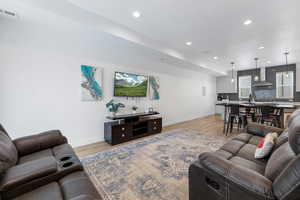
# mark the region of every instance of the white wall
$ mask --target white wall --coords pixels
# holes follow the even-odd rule
[[[120,39],[92,30],[88,30],[77,27],[49,27],[31,22],[7,20],[0,19],[1,26],[0,39],[0,66],[1,70],[0,77],[0,121],[14,138],[32,134],[50,129],[60,129],[66,135],[73,146],[78,146],[96,142],[103,141],[103,123],[107,114],[105,103],[112,99],[113,89],[113,71],[121,71],[160,76],[161,83],[161,101],[151,101],[146,98],[138,100],[128,100],[124,98],[116,99],[128,105],[138,104],[142,111],[146,105],[151,105],[163,114],[163,126],[212,114],[215,108],[214,104],[216,95],[216,78],[204,73],[182,69],[163,63],[159,59],[155,59],[155,52],[138,47]],[[81,64],[93,65],[104,68],[104,89],[105,99],[101,102],[82,102],[80,94],[80,82],[81,78],[80,69]],[[202,96],[202,86],[206,86],[207,96]]]

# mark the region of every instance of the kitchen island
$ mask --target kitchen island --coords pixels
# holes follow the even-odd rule
[[[216,101],[216,106],[220,106],[224,107],[224,123],[223,132],[225,133],[227,122],[228,124],[228,114],[231,106],[236,105],[240,106],[238,107],[251,108],[271,107],[277,109],[280,111],[280,127],[283,128],[285,127],[285,121],[286,117],[285,113],[290,113],[294,110],[298,108],[300,108],[300,102],[256,102],[250,103],[246,101],[218,101],[217,103]]]

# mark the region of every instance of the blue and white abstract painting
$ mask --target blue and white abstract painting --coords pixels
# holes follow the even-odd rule
[[[81,65],[81,73],[82,79],[81,83],[82,97],[82,101],[101,101],[103,97],[102,75],[102,73],[103,69],[101,68],[90,66],[85,65]]]
[[[150,94],[150,99],[155,100],[159,100],[160,98],[160,88],[159,77],[149,76],[149,80],[150,88],[149,87]]]

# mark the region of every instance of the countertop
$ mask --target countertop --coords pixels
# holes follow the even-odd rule
[[[300,102],[254,102],[250,104],[249,103],[248,101],[217,101],[216,104],[217,105],[223,106],[233,104],[239,104],[240,106],[249,107],[257,107],[266,106],[270,106],[278,108],[289,109],[298,109],[296,108],[300,107]]]
[[[299,106],[300,108],[300,102],[283,102],[277,101],[274,101],[270,102],[255,102],[255,104],[270,104],[285,105],[294,105],[298,107]],[[226,101],[216,101],[216,104],[227,103],[238,103],[236,104],[250,103],[247,101],[230,101],[224,100]]]

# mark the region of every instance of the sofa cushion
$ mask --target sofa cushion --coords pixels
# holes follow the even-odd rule
[[[266,125],[250,122],[249,123],[246,129],[246,132],[252,135],[257,135],[255,136],[263,137],[267,134],[273,132],[275,132],[279,134],[279,136],[282,132],[282,129],[280,128],[278,128],[270,126],[264,126]]]
[[[243,142],[243,143],[242,147],[234,154],[240,157],[254,162],[261,165],[266,165],[267,161],[266,159],[256,159],[255,160],[254,155],[256,148],[256,146],[258,143],[263,137],[251,135],[252,134],[242,133],[240,134],[234,138],[233,139],[233,140],[237,140]]]
[[[46,149],[46,150],[35,152],[37,153],[28,154],[30,155],[23,156],[19,158],[18,164],[25,164],[23,163],[29,162],[40,159],[45,157],[49,157],[53,156],[52,150],[50,149]]]
[[[295,118],[300,115],[300,109],[297,110],[292,113],[292,115],[290,115],[290,116],[287,123],[289,128],[291,124],[291,123],[294,119]]]
[[[274,181],[278,175],[282,172],[289,162],[293,160],[294,159],[296,155],[295,154],[292,150],[289,144],[290,143],[286,143],[282,145],[273,153],[272,154],[266,166],[265,172],[265,176],[272,181]]]
[[[246,133],[242,133],[237,136],[228,142],[217,151],[217,155],[228,160],[235,156],[254,162],[259,165],[265,166],[267,162],[265,159],[256,159],[255,160],[254,155],[256,148],[256,144],[264,137],[255,136]]]
[[[30,192],[24,194],[18,197],[13,199],[14,200],[64,200],[63,195],[57,182],[53,182],[49,184],[41,187]]]
[[[72,155],[72,156],[76,156],[74,151],[72,147],[70,146],[72,145],[66,144],[61,144],[63,145],[59,145],[52,148],[52,152],[55,157],[59,159],[65,156]]]
[[[300,115],[296,115],[290,122],[289,127],[289,143],[292,149],[296,154],[300,153]]]
[[[94,186],[87,176],[83,171],[79,171],[71,174],[61,179],[60,179],[59,183],[63,192],[65,199],[87,199],[100,200],[102,199]]]
[[[255,160],[254,155],[256,148],[256,144],[259,140],[263,138],[264,137],[255,136],[250,134],[244,133],[242,133],[237,136],[225,144],[225,145],[215,152],[216,156],[227,160],[235,165],[239,165],[240,166],[256,172],[262,175],[264,175],[265,169],[266,163],[267,165],[267,160],[265,159],[256,159]]]
[[[11,200],[102,200],[102,199],[90,180],[83,171],[79,171],[81,172],[76,172],[69,175],[63,178],[56,182],[53,182],[35,189],[13,199]]]
[[[245,144],[244,142],[237,140],[231,140],[225,144],[221,147],[221,150],[223,150],[235,155],[236,155],[239,151]]]
[[[282,133],[277,139],[275,143],[275,145],[272,151],[273,151],[273,152],[277,149],[282,145],[287,142],[288,142],[288,129],[287,129],[282,132]]]
[[[247,126],[247,133],[251,134],[252,135],[261,136],[259,137],[264,137],[264,130],[259,126]]]
[[[258,164],[261,165],[265,166],[266,165],[267,161],[266,159],[255,159],[254,155],[256,150],[256,146],[251,144],[245,144],[240,150],[237,155],[238,156],[253,162]]]
[[[240,157],[242,157],[248,160],[254,161],[257,159],[254,159],[254,154],[256,147],[255,145],[249,144],[245,144],[240,150],[237,155]]]
[[[232,139],[243,141],[241,142],[247,143],[249,143],[247,142],[251,139],[252,135],[246,133],[242,133],[238,135],[234,138]]]
[[[238,165],[254,171],[262,175],[264,174],[264,172],[265,166],[263,165],[258,164],[254,162],[238,156],[235,156],[230,159],[230,160],[234,165]]]
[[[229,152],[225,151],[221,149],[220,149],[216,151],[215,154],[220,157],[224,159],[228,159],[227,160],[231,158],[232,156],[233,158],[233,154]]]
[[[72,148],[69,144],[61,144],[63,145],[59,145],[52,148],[47,149],[30,154],[20,157],[19,160],[18,164],[23,164],[23,163],[35,160],[49,156],[53,156],[58,160],[65,156],[72,155],[73,157],[77,157],[74,152]]]
[[[25,184],[31,181],[48,176],[48,175],[56,173],[58,169],[57,162],[55,158],[53,157],[47,157],[36,160],[19,165],[9,168],[3,176],[0,182],[0,187],[1,191],[6,191],[11,190],[17,187]]]
[[[18,159],[18,155],[17,150],[14,144],[7,134],[5,132],[1,131],[0,132],[0,174],[4,173],[7,169],[13,166],[17,163]]]
[[[233,139],[233,140],[237,140],[242,142],[246,144],[248,144],[248,143],[256,146],[263,137],[259,136],[252,135],[247,133],[242,133],[240,134],[234,138]]]
[[[17,149],[20,156],[24,156],[33,153],[47,149],[52,148],[59,145],[67,143],[67,140],[62,134],[59,130],[52,130],[33,135],[27,136],[15,139],[13,141],[16,146]]]

